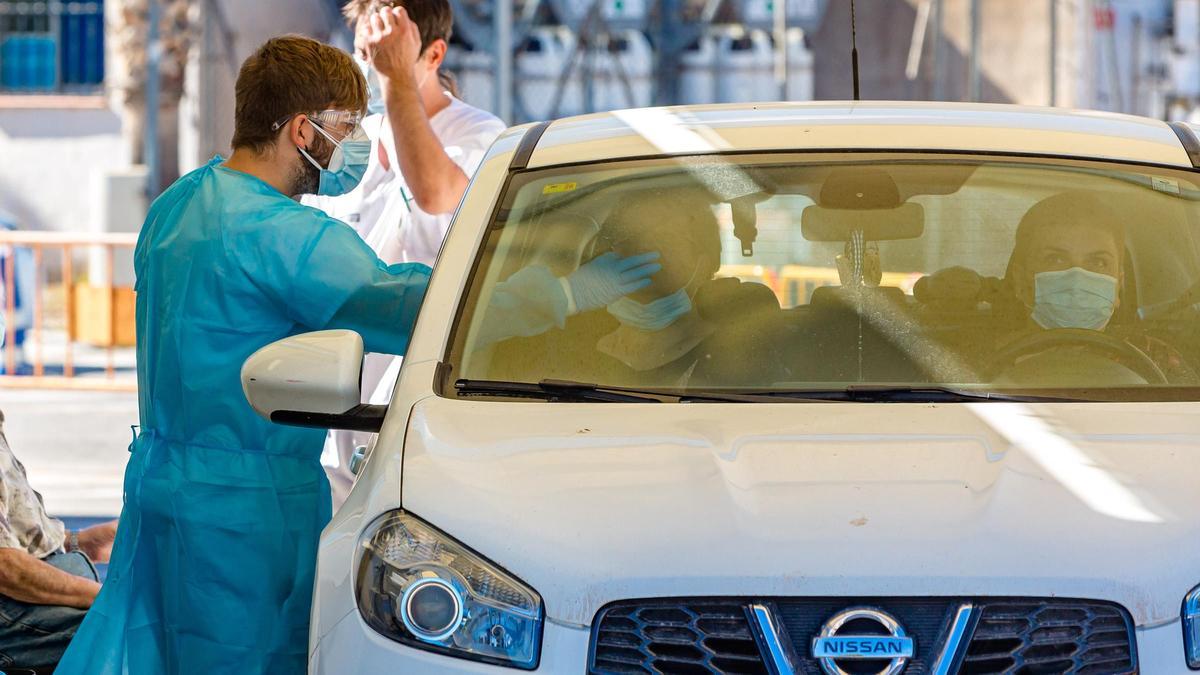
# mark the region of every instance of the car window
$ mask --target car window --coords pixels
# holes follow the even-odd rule
[[[979,393],[1025,393],[1086,400],[1196,400],[1200,362],[1200,193],[1191,172],[1097,162],[971,156],[776,154],[642,160],[527,172],[515,176],[477,260],[447,358],[451,379],[536,383],[549,380],[685,392],[834,392],[866,387],[948,388]],[[604,306],[562,312],[539,324],[513,306],[508,292],[530,274],[559,281],[546,292],[572,293],[591,263],[607,255],[619,260],[656,252],[661,269],[650,277],[649,285]]]

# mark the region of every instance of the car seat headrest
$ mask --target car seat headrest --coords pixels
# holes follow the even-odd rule
[[[781,308],[778,298],[770,288],[762,284],[753,282],[744,282],[735,278],[718,278],[702,285],[696,293],[693,302],[701,316],[708,320],[726,320],[752,312],[777,311]]]
[[[984,277],[967,267],[955,266],[921,278],[915,284],[913,290],[914,298],[923,305],[939,309],[973,309],[981,302],[994,302],[997,297],[1004,292],[1003,281],[994,277]]]

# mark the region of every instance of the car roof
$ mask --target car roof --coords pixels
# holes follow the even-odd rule
[[[1177,133],[1164,121],[1104,112],[994,104],[865,101],[705,105],[621,110],[556,120],[546,127],[528,159],[527,168],[640,157],[787,150],[822,150],[943,151],[1060,156],[1155,164],[1193,169],[1192,163]]]

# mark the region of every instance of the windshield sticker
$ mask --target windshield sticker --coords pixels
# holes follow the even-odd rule
[[[559,194],[573,191],[577,189],[578,185],[576,182],[570,182],[566,183],[558,183],[546,185],[542,191],[543,195]]]
[[[1151,177],[1151,185],[1153,189],[1162,192],[1176,195],[1180,194],[1180,188],[1178,182],[1171,179],[1160,177]]]

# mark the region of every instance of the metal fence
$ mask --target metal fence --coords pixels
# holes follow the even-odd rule
[[[133,290],[113,285],[116,249],[133,249],[138,235],[130,233],[96,234],[0,231],[0,273],[3,277],[5,340],[3,352],[4,374],[0,376],[0,387],[135,391],[137,386],[135,373],[118,373],[116,354],[121,345],[132,345],[133,317]],[[76,282],[76,251],[100,251],[103,269],[88,282]],[[55,345],[57,358],[47,359],[47,319],[65,328],[65,336]],[[88,342],[90,351],[102,351],[101,364],[90,364],[86,371],[77,364],[76,354],[81,342]],[[48,258],[56,258],[61,265],[61,288],[51,288],[47,283]],[[61,303],[53,303],[61,316],[47,317],[47,308],[54,293],[60,293]],[[18,350],[22,350],[29,365],[28,372],[20,373]],[[18,310],[31,314],[27,328],[18,321]],[[18,268],[22,264],[32,265],[32,274],[22,274]],[[32,288],[19,288],[19,279],[29,279]]]
[[[104,13],[103,0],[80,2],[56,2],[17,0],[0,0],[0,91],[15,93],[84,93],[96,91],[104,80]]]

